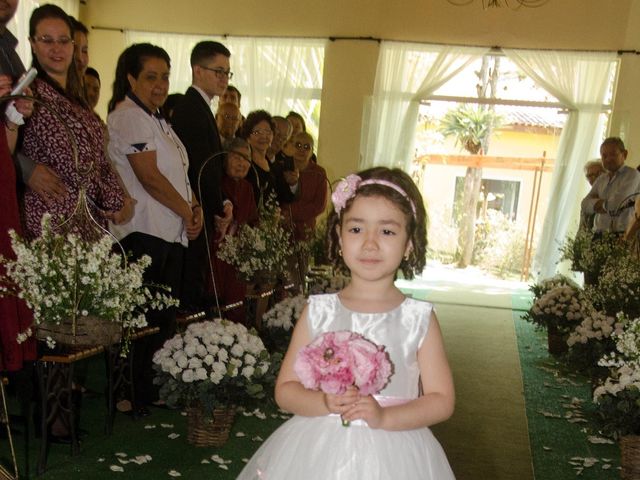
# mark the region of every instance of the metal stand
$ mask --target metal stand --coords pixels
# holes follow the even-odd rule
[[[1,393],[2,409],[0,412],[0,421],[5,424],[8,441],[10,449],[13,470],[13,474],[8,471],[4,466],[0,465],[0,479],[5,480],[18,480],[18,468],[9,420],[9,415],[6,403],[6,399],[4,387],[4,382],[0,380],[0,389]]]

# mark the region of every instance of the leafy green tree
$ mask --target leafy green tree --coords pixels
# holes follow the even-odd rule
[[[446,137],[454,137],[457,146],[473,155],[484,155],[488,150],[489,141],[493,130],[501,125],[501,117],[495,113],[493,106],[462,104],[446,113],[442,119],[438,131]],[[476,212],[480,192],[482,176],[482,169],[478,167],[468,167],[465,175],[462,212],[458,241],[460,254],[458,264],[459,268],[464,268],[470,264],[473,252]],[[479,79],[477,90],[479,98],[494,98],[498,80],[499,62],[499,57],[484,57],[481,69],[477,74]]]

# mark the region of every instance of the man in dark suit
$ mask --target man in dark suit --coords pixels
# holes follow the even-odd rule
[[[190,61],[192,72],[192,85],[187,90],[183,99],[175,106],[171,119],[172,127],[186,147],[189,158],[189,180],[204,210],[205,228],[198,238],[190,242],[188,247],[182,285],[181,302],[184,310],[199,311],[211,306],[204,290],[210,274],[207,246],[207,238],[210,242],[215,232],[214,220],[216,215],[223,222],[231,220],[231,204],[224,202],[221,190],[221,181],[223,156],[219,133],[211,107],[212,98],[223,94],[232,75],[230,71],[230,52],[224,45],[213,41],[204,41],[197,44],[192,51]]]

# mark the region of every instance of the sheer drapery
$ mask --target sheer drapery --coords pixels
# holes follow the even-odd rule
[[[407,169],[412,159],[419,106],[420,102],[461,71],[473,61],[486,53],[489,49],[482,47],[476,48],[389,42],[383,42],[380,48],[374,91],[369,107],[368,118],[363,124],[360,168],[382,165]]]
[[[541,278],[546,278],[555,274],[560,254],[559,249],[569,234],[573,234],[577,227],[581,200],[588,191],[582,170],[586,161],[599,156],[599,147],[605,126],[602,106],[606,101],[610,83],[617,66],[617,55],[612,53],[570,52],[515,50],[505,49],[504,53],[526,74],[570,109],[560,140],[553,174],[547,212],[535,255],[533,271]]]
[[[79,0],[49,0],[45,2],[32,0],[20,0],[15,14],[12,20],[8,23],[7,27],[18,40],[17,52],[27,69],[31,63],[31,50],[28,38],[29,36],[29,21],[31,14],[35,8],[46,3],[50,3],[55,4],[62,8],[66,13],[77,18],[79,13]]]
[[[190,53],[195,44],[204,40],[212,40],[222,42],[231,52],[231,70],[235,73],[231,83],[242,92],[242,109],[244,113],[258,109],[264,109],[275,115],[285,115],[291,110],[295,110],[306,119],[308,130],[317,137],[322,83],[324,53],[326,40],[320,39],[222,37],[131,31],[126,31],[126,45],[143,42],[148,42],[162,47],[167,51],[171,59],[171,91],[183,93],[191,84]]]

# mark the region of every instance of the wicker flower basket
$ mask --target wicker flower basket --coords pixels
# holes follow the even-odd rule
[[[232,406],[225,408],[214,409],[212,417],[205,414],[201,406],[192,407],[187,410],[188,426],[188,433],[187,438],[189,443],[196,446],[211,447],[221,447],[227,442],[234,420],[236,412],[236,407]]]
[[[548,350],[550,354],[555,355],[560,355],[568,352],[568,345],[566,341],[566,337],[563,333],[559,332],[556,325],[550,323],[547,328],[548,338]]]
[[[59,324],[39,324],[36,330],[36,337],[40,340],[46,340],[48,336],[53,339],[58,345],[76,348],[82,348],[111,345],[120,342],[122,334],[122,326],[120,323],[111,321],[103,318],[92,316],[80,316],[75,321],[75,329],[73,319],[69,319],[64,321]]]
[[[637,479],[640,478],[640,436],[634,435],[628,435],[622,437],[619,442],[621,454],[621,478],[627,480]]]

